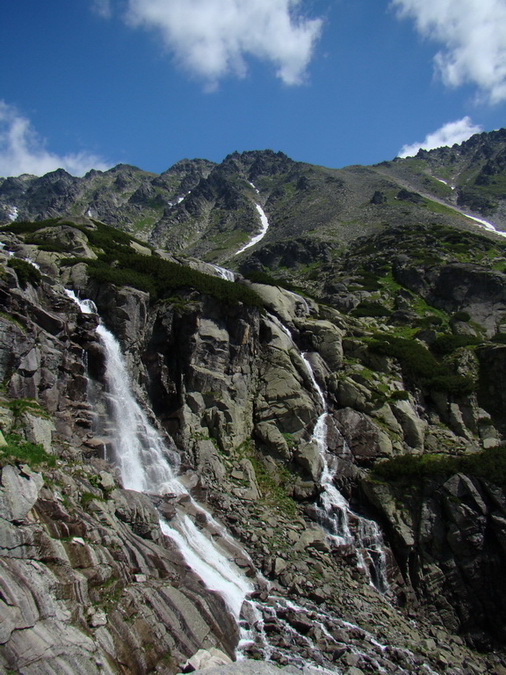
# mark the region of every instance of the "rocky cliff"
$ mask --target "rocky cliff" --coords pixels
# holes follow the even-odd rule
[[[186,660],[203,648],[234,656],[240,630],[219,594],[208,591],[159,524],[159,513],[170,521],[176,508],[185,508],[199,528],[223,537],[210,520],[173,496],[150,496],[122,488],[113,449],[102,346],[96,334],[97,315],[83,315],[64,291],[64,286],[94,300],[104,323],[120,339],[136,395],[167,442],[167,452],[179,458],[181,479],[197,500],[225,525],[236,544],[224,543],[239,568],[252,580],[258,616],[243,615],[242,624],[258,631],[244,654],[282,665],[316,664],[336,672],[503,673],[505,532],[506,510],[503,446],[503,405],[504,246],[494,240],[439,227],[392,229],[357,242],[338,258],[318,260],[318,276],[295,261],[294,273],[284,271],[285,286],[296,272],[312,298],[267,282],[226,281],[176,261],[87,218],[57,222],[13,225],[4,230],[1,277],[2,457],[1,509],[2,665],[21,673],[179,672]],[[341,491],[344,506],[328,513],[322,479],[325,462],[332,466],[332,485]],[[326,406],[325,457],[321,453],[313,430]],[[384,541],[380,549],[374,521],[381,524]],[[249,265],[258,273],[260,258],[254,254]]]

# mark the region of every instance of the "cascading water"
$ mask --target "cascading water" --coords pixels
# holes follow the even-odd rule
[[[322,389],[317,381],[307,353],[301,354],[314,388],[317,393],[323,408],[323,412],[318,419],[314,428],[312,439],[317,444],[323,465],[320,481],[322,492],[320,496],[320,502],[317,506],[318,521],[338,546],[353,545],[357,553],[359,566],[363,568],[368,575],[371,583],[384,593],[388,587],[386,572],[386,562],[381,532],[377,524],[373,521],[362,517],[352,512],[347,501],[334,485],[335,469],[330,466],[328,460],[327,431],[327,423],[329,415],[325,397]],[[350,521],[354,521],[355,525],[353,534],[350,527]]]
[[[365,631],[330,612],[322,611],[306,600],[302,605],[271,593],[259,602],[247,597],[253,590],[252,582],[246,578],[229,558],[231,547],[244,558],[248,556],[213,517],[194,501],[176,475],[174,458],[132,395],[129,380],[119,345],[113,336],[103,325],[97,330],[106,354],[106,381],[113,425],[117,430],[113,443],[125,488],[162,494],[168,492],[176,495],[176,514],[170,523],[160,519],[161,531],[174,542],[188,564],[210,590],[214,590],[222,596],[240,629],[240,639],[236,657],[243,658],[251,652],[265,660],[292,664],[309,673],[324,675],[340,675],[343,671],[328,660],[321,650],[318,634],[323,635],[325,644],[336,649],[337,653],[350,652],[374,667],[374,672],[406,675],[410,672],[397,664],[398,659],[411,660],[417,672],[434,675],[430,668],[406,650],[383,646]],[[324,444],[327,413],[323,393],[316,382],[308,360],[308,370],[324,408],[313,433]],[[198,529],[186,510],[178,504],[177,495],[207,522],[207,528]],[[95,313],[96,309],[91,301],[81,301],[69,290],[67,295],[78,303],[83,313]],[[279,633],[268,639],[275,625]],[[304,628],[301,633],[297,627],[301,621]],[[119,453],[124,453],[127,458],[121,461]],[[219,539],[223,544],[222,549],[214,539]],[[330,486],[326,492],[333,494]]]
[[[318,521],[338,546],[353,545],[357,553],[359,565],[367,573],[372,584],[384,593],[388,588],[386,572],[386,561],[381,532],[376,522],[362,517],[350,510],[348,502],[334,485],[335,467],[330,467],[328,459],[327,432],[327,423],[329,415],[325,397],[322,389],[317,381],[307,353],[303,353],[302,357],[309,375],[323,407],[323,412],[318,419],[313,432],[313,439],[316,443],[319,450],[323,465],[320,481],[322,492],[320,496],[320,504],[317,505]],[[351,522],[354,523],[353,534],[351,530]]]
[[[201,506],[195,503],[175,473],[177,465],[176,453],[170,453],[158,431],[154,428],[133,396],[123,356],[117,340],[103,324],[99,323],[97,333],[103,346],[106,358],[105,380],[108,388],[106,396],[110,408],[113,433],[112,443],[115,463],[119,467],[124,488],[157,495],[185,495],[191,502],[194,510],[204,515],[206,521],[210,522],[223,538],[227,538],[226,532]],[[239,621],[242,606],[248,595],[254,590],[252,584],[228,558],[226,553],[202,531],[198,529],[187,513],[179,512],[170,524],[160,518],[161,531],[174,542],[189,565],[209,589],[218,592],[223,598],[235,619]],[[96,307],[89,301],[78,299],[72,291],[67,291],[67,295],[78,304],[83,313],[96,313]]]
[[[186,491],[174,475],[176,456],[174,452],[171,457],[172,466],[167,456],[167,448],[160,435],[149,422],[146,415],[132,396],[128,376],[119,344],[112,334],[100,323],[96,329],[106,354],[106,371],[105,376],[108,387],[107,399],[110,405],[114,433],[112,441],[115,462],[119,467],[124,487],[141,492],[157,494],[182,494]]]
[[[225,280],[233,282],[235,281],[236,276],[234,272],[226,268],[216,265],[212,263],[206,263],[217,273],[219,277]]]
[[[371,582],[378,590],[385,592],[388,588],[386,572],[386,563],[381,532],[377,524],[373,521],[362,517],[350,510],[348,502],[334,484],[336,466],[329,463],[329,457],[327,441],[329,414],[324,392],[318,383],[308,353],[300,352],[293,339],[291,331],[274,315],[269,315],[270,319],[287,335],[302,359],[314,390],[317,394],[323,411],[318,418],[312,433],[312,441],[317,445],[323,466],[320,477],[321,493],[316,508],[318,522],[337,547],[348,546],[355,548],[359,565],[367,574]]]

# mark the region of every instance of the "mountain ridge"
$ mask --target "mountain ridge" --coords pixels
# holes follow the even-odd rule
[[[104,172],[91,171],[80,180],[60,169],[40,178],[5,178],[0,184],[0,218],[6,222],[54,217],[86,215],[121,228],[150,243],[216,262],[227,261],[258,225],[255,198],[268,215],[272,227],[262,245],[301,235],[341,244],[379,229],[386,223],[436,223],[476,230],[480,225],[470,217],[492,221],[497,228],[506,227],[506,207],[502,189],[506,183],[506,131],[476,134],[460,146],[419,152],[415,158],[396,159],[367,167],[356,165],[336,170],[291,160],[283,152],[266,151],[232,152],[219,164],[200,159],[181,160],[158,176],[129,165],[119,165]],[[437,166],[441,176],[431,176]],[[254,194],[252,183],[259,192]]]

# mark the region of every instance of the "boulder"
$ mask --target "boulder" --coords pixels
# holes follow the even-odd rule
[[[26,466],[21,469],[11,465],[5,465],[1,471],[0,504],[0,517],[8,521],[19,523],[23,521],[36,502],[44,482],[41,475],[33,472]]]
[[[337,411],[332,415],[338,428],[346,440],[356,463],[362,466],[368,466],[378,459],[391,456],[393,452],[392,443],[387,434],[374,424],[370,417],[365,414],[348,407]]]

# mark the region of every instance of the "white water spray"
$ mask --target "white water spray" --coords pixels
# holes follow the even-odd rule
[[[216,265],[212,263],[205,263],[214,269],[218,276],[223,279],[231,282],[235,282],[235,273],[232,271],[223,267]]]

